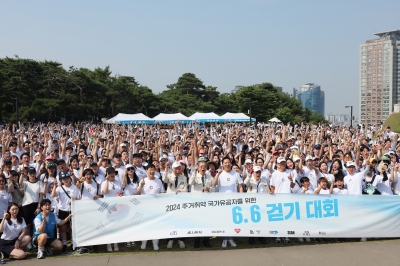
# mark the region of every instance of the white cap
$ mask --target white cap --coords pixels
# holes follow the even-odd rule
[[[212,140],[207,140],[207,143],[210,143],[211,141]]]
[[[254,142],[255,141],[254,138],[249,138],[248,142]]]
[[[257,172],[262,170],[260,166],[255,166],[253,169],[254,172]]]
[[[291,136],[290,139],[296,139],[296,137],[295,136]]]
[[[277,162],[278,164],[282,162],[285,162],[287,160],[283,157],[279,157],[277,160]]]
[[[298,146],[291,146],[290,148],[291,150],[296,149],[298,150]]]
[[[125,169],[132,168],[134,166],[131,164],[127,164],[126,166],[125,164]]]
[[[220,147],[216,145],[213,147],[213,150],[218,149]]]
[[[38,153],[37,151],[34,156],[35,157],[40,155],[39,151]]]
[[[121,143],[120,146],[122,147],[126,147],[127,146],[126,143]]]
[[[293,156],[293,162],[300,161],[300,157],[298,156]]]
[[[172,169],[173,168],[181,167],[181,166],[180,162],[175,161],[172,165]]]
[[[351,161],[350,161],[346,163],[346,168],[351,167],[351,166],[356,167],[356,166],[355,162]]]
[[[139,139],[137,141],[136,139],[136,144],[137,144],[141,142],[143,143],[143,141]]]
[[[310,160],[314,160],[314,159],[311,155],[307,155],[306,157],[306,161]]]
[[[250,159],[246,159],[245,161],[245,165],[247,163],[252,163],[252,160]]]

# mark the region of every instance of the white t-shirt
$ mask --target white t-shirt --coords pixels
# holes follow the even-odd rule
[[[345,188],[341,189],[335,188],[333,190],[333,194],[349,194],[347,189],[343,189]]]
[[[392,182],[390,180],[390,174],[387,175],[389,175],[387,180],[385,181],[383,181],[383,174],[381,175],[376,175],[375,178],[373,185],[376,186],[377,190],[382,194],[380,195],[393,195],[392,191],[391,190],[391,186]]]
[[[135,167],[135,172],[139,179],[139,183],[144,177],[145,179],[147,176],[147,174],[143,167]]]
[[[237,193],[237,187],[239,184],[243,184],[243,180],[242,179],[238,173],[232,170],[229,172],[223,171],[220,175],[218,179],[219,194],[220,193]]]
[[[0,190],[0,213],[4,214],[4,212],[6,212],[8,208],[9,202],[12,202],[12,195],[8,192],[6,190],[2,190],[1,192]],[[2,216],[1,218],[3,218]]]
[[[71,200],[70,198],[78,199],[80,195],[79,196],[79,192],[76,186],[72,184],[71,185],[70,187],[66,187],[64,184],[62,187],[57,187],[56,190],[57,195],[59,199],[58,206],[59,210],[65,211],[69,211],[68,212],[71,210],[71,206],[70,204]]]
[[[300,188],[295,192],[298,194],[303,194],[302,191],[303,193],[304,187],[302,187]],[[305,192],[304,194],[314,194],[314,193],[309,187]]]
[[[146,177],[144,180],[145,180],[145,185],[143,186],[141,194],[156,194],[165,193],[164,188],[160,179],[156,178],[153,180],[151,180]]]
[[[95,181],[97,184],[101,185],[105,180],[105,176],[99,173],[92,176],[94,177],[92,178],[94,182]]]
[[[43,184],[41,181],[37,181],[32,183],[28,181],[23,181],[25,194],[24,193],[24,197],[22,201],[22,206],[24,206],[28,205],[32,203],[35,203],[39,201],[39,196],[42,191]]]
[[[108,192],[105,194],[104,195],[105,199],[107,197],[117,197],[117,193],[121,193],[122,191],[122,187],[121,182],[115,179],[114,182],[109,181],[105,180],[101,185],[101,190],[102,192],[104,188],[108,181]]]
[[[286,171],[284,172],[280,172],[279,170],[275,171],[274,172],[271,177],[270,185],[275,187],[275,189],[274,193],[278,194],[279,193],[291,193],[292,190],[290,184],[292,183],[291,182],[288,177],[290,175],[291,171],[291,170],[286,169]]]
[[[12,223],[10,226],[7,221],[4,221],[3,228],[3,233],[1,237],[1,239],[8,240],[13,240],[19,237],[21,233],[21,232],[26,226],[25,220],[22,217],[22,222],[20,225],[17,221],[17,219],[10,218],[12,219],[10,219]]]
[[[360,195],[362,194],[362,186],[363,180],[366,174],[370,167],[368,166],[365,168],[367,169],[362,172],[351,175],[349,174],[344,177],[344,183],[348,190],[349,194]]]
[[[132,179],[130,179],[130,184],[128,184],[123,188],[124,196],[136,195],[137,193],[137,188],[139,187],[139,183],[134,183]]]
[[[40,220],[36,217],[35,217],[34,221],[35,231],[38,231],[41,225],[42,225],[42,221]],[[61,218],[60,220],[56,214],[55,216],[56,224],[58,224],[61,222]],[[48,224],[49,218],[49,217],[44,218],[46,219],[46,225]]]
[[[82,184],[83,186],[84,187],[80,189],[81,200],[93,200],[94,196],[99,195],[101,195],[101,192],[100,185],[93,181],[89,184],[85,182]]]
[[[400,185],[399,178],[400,180],[400,175],[396,170],[394,173],[394,182],[393,180],[394,186],[394,191],[396,195],[400,195]]]
[[[329,191],[329,189],[322,189],[321,187],[321,191],[320,189],[319,194],[330,194]],[[317,189],[314,190],[314,191],[315,192]]]
[[[318,176],[316,174],[314,169],[309,170],[307,166],[303,166],[303,170],[304,172],[303,176],[308,177],[310,180],[310,185],[312,189],[318,188]]]

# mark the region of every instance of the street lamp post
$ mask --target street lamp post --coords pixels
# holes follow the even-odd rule
[[[245,104],[249,104],[249,108],[250,106],[248,113],[250,117],[250,125],[251,127],[252,117],[252,110],[251,112],[252,108],[252,103],[250,102],[244,102]]]
[[[353,114],[352,116],[353,112],[353,106],[345,106],[345,108],[351,108],[351,114],[350,123],[350,127],[352,127]]]

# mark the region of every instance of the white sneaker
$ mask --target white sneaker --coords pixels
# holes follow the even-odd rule
[[[185,248],[185,243],[182,241],[178,240],[179,247],[181,248]]]
[[[290,243],[291,242],[289,238],[286,237],[284,240],[284,243]]]
[[[31,250],[33,247],[31,241],[30,241],[27,246],[26,248],[29,250]]]
[[[310,238],[305,238],[307,243],[310,243],[311,239],[310,241]]]
[[[107,250],[108,252],[112,252],[113,251],[112,248],[111,244],[107,244]]]
[[[169,248],[169,249],[173,247],[173,240],[169,240],[171,241],[168,241],[167,248]]]
[[[153,247],[155,251],[159,250],[158,242],[160,241],[156,240],[152,240],[153,244]]]
[[[359,241],[363,242],[367,242],[367,238],[361,238],[361,240]]]
[[[39,250],[38,249],[37,258],[39,259],[43,259],[44,258],[43,251]]]
[[[281,243],[281,239],[278,237],[277,239],[276,237],[275,243]]]
[[[114,251],[117,252],[119,251],[118,243],[114,243]]]
[[[147,239],[146,241],[142,241],[141,248],[143,250],[147,249],[146,248],[147,243]]]
[[[222,244],[222,248],[226,248],[227,246],[227,240],[223,240]]]
[[[230,243],[231,247],[236,247],[236,244],[232,239],[227,241]]]
[[[304,239],[302,238],[298,238],[298,241],[302,243],[304,242]]]

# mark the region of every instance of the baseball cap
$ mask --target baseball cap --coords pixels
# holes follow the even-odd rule
[[[126,147],[127,146],[126,143],[122,143],[121,142],[120,147]]]
[[[255,141],[254,138],[249,138],[248,142],[254,142]]]
[[[127,164],[126,166],[125,164],[125,169],[132,168],[134,166],[131,164]]]
[[[56,165],[52,162],[51,162],[47,164],[47,168],[56,168]]]
[[[33,167],[28,167],[27,171],[29,172],[27,173],[36,173],[36,169]]]
[[[200,154],[204,154],[205,152],[205,150],[204,149],[200,149],[199,152]]]
[[[163,157],[159,159],[159,162],[167,162],[168,160],[169,159]]]
[[[352,167],[356,167],[356,164],[352,161],[348,161],[346,164],[346,168]]]
[[[45,160],[54,160],[52,156],[47,156],[46,155]]]
[[[10,173],[11,176],[18,176],[18,172],[14,170],[11,170]]]
[[[93,162],[91,164],[90,162],[90,167],[94,166],[98,166],[97,163]]]
[[[251,163],[249,164],[253,163],[251,159],[247,159],[246,158],[245,163]]]
[[[176,162],[178,161],[174,162],[172,165],[172,169],[173,168],[181,167],[181,166],[180,162]]]
[[[293,156],[293,162],[300,161],[300,157],[298,156]]]
[[[261,171],[261,167],[257,166],[256,165],[253,169],[254,173],[255,172]]]
[[[279,157],[277,160],[277,162],[278,164],[282,162],[285,162],[287,160],[283,157]]]
[[[314,160],[314,159],[311,155],[307,155],[306,157],[306,161],[310,160]]]
[[[290,147],[291,150],[296,149],[298,150],[298,146],[294,146],[296,145]]]
[[[219,149],[219,146],[215,145],[213,148],[213,150],[218,149]]]
[[[320,149],[321,147],[321,145],[320,144],[316,144],[315,146],[314,144],[314,149]]]
[[[136,141],[136,144],[141,143],[143,143],[143,141],[139,139]]]
[[[123,156],[119,153],[114,153],[113,156],[113,158],[117,158]]]

